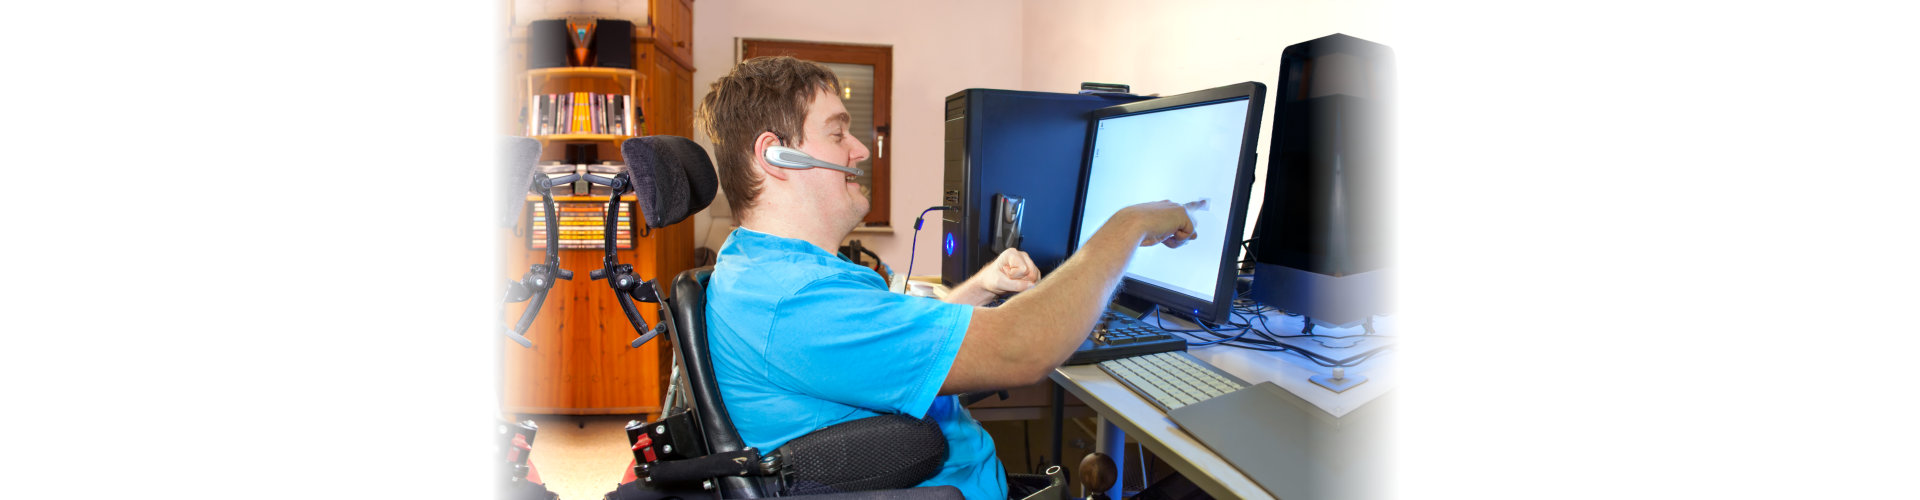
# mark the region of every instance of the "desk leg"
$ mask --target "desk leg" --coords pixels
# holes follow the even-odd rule
[[[1051,463],[1047,465],[1064,465],[1069,462],[1062,456],[1063,427],[1064,415],[1064,396],[1065,390],[1057,384],[1052,384],[1052,400],[1051,409],[1052,417],[1051,426],[1052,438],[1050,454],[1048,457]]]
[[[1096,452],[1104,454],[1114,461],[1116,480],[1106,493],[1108,500],[1121,500],[1124,489],[1124,484],[1126,459],[1125,432],[1104,417],[1099,417],[1097,421]]]

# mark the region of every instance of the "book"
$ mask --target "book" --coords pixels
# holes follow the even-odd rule
[[[604,121],[605,120],[604,103],[606,95],[602,94],[592,94],[592,105],[591,110],[594,133],[599,134],[604,134],[608,132]]]
[[[612,119],[612,124],[611,129],[613,133],[621,135],[632,135],[627,128],[627,117],[624,111],[623,111],[627,96],[619,94],[610,95],[611,99],[610,108]]]
[[[571,109],[572,125],[569,129],[569,133],[591,133],[589,113],[590,105],[588,92],[575,92],[571,94],[573,98]]]
[[[551,94],[541,95],[540,122],[538,135],[548,135],[553,133],[554,128],[553,113],[555,96]]]
[[[523,117],[523,135],[530,136],[537,135],[538,106],[535,96],[529,96],[523,106],[523,110],[526,114]]]

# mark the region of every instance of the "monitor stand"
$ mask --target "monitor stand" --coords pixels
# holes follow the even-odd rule
[[[1343,367],[1334,367],[1332,375],[1317,374],[1309,377],[1311,382],[1336,393],[1340,393],[1366,382],[1368,378],[1361,376],[1346,377]]]
[[[1108,306],[1109,310],[1126,315],[1137,320],[1153,312],[1157,305],[1147,300],[1121,293],[1115,295]]]

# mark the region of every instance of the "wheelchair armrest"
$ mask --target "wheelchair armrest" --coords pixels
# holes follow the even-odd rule
[[[970,406],[975,403],[997,395],[999,400],[1004,401],[1010,397],[1008,391],[1004,390],[998,391],[985,391],[960,395],[958,399],[960,406],[965,407]]]
[[[833,493],[827,494],[781,497],[786,498],[812,500],[964,500],[963,496],[957,488],[950,486],[944,486],[924,487],[896,490]]]

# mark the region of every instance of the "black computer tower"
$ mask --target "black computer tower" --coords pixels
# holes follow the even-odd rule
[[[1339,33],[1286,47],[1283,53],[1275,101],[1265,195],[1252,252],[1256,265],[1252,298],[1291,313],[1306,315],[1322,326],[1347,326],[1390,311],[1393,151],[1392,127],[1394,64],[1393,50],[1383,45]]]
[[[1056,93],[987,89],[967,89],[951,95],[946,99],[944,204],[955,209],[944,212],[941,240],[943,281],[952,287],[967,279],[997,256],[990,251],[992,203],[996,193],[1025,198],[1020,249],[1028,253],[1044,273],[1052,272],[1065,259],[1089,126],[1088,118],[1092,110],[1148,98],[1133,95]]]

